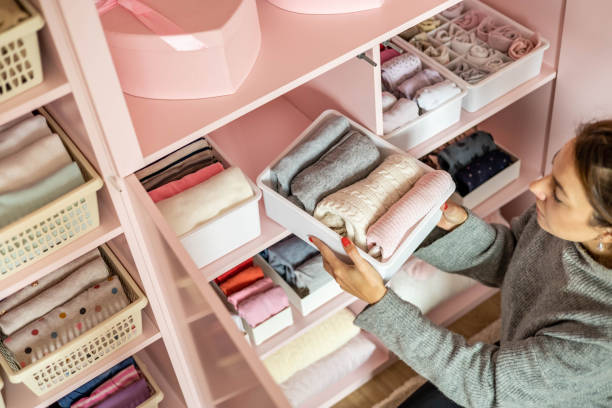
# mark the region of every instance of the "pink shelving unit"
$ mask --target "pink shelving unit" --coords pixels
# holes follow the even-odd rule
[[[376,133],[382,133],[379,43],[452,5],[459,0],[385,1],[380,8],[347,14],[313,15],[286,12],[264,0],[257,1],[261,30],[261,51],[249,76],[234,94],[213,98],[189,100],[152,100],[122,94],[100,21],[92,1],[72,0],[34,0],[47,22],[39,34],[45,79],[41,84],[0,104],[0,125],[43,105],[56,119],[104,178],[105,185],[99,193],[100,227],[0,283],[1,299],[97,246],[107,242],[149,298],[150,306],[145,309],[143,335],[47,394],[37,397],[22,385],[4,381],[3,394],[8,407],[32,408],[46,406],[131,354],[141,357],[166,396],[161,407],[290,407],[288,401],[263,365],[262,359],[345,306],[357,312],[365,305],[343,292],[304,318],[294,309],[294,324],[255,348],[247,342],[209,282],[223,272],[287,236],[289,232],[268,218],[260,203],[261,236],[198,269],[133,174],[142,167],[203,135],[213,139],[224,157],[241,168],[254,181],[258,174],[324,110],[335,108]],[[611,6],[604,0],[595,0],[587,6],[560,0],[529,1],[484,0],[488,4],[526,26],[535,28],[551,43],[540,74],[473,113],[462,111],[460,121],[408,151],[416,157],[422,156],[475,125],[492,131],[498,141],[522,159],[520,177],[488,198],[473,210],[482,217],[500,208],[525,207],[524,195],[530,182],[544,173],[552,155],[573,132],[572,124],[591,118],[588,113],[612,111],[610,98],[589,99],[588,94],[612,87],[611,78],[601,72],[574,80],[584,65],[574,61],[586,58],[590,67],[606,67],[612,63],[609,54],[592,51],[612,43],[610,31],[589,36],[590,52],[585,51],[581,19],[602,19],[590,22],[589,27],[603,27]],[[382,344],[377,342],[377,351],[357,370],[302,404],[302,408],[332,406],[394,360]],[[435,307],[427,316],[438,324],[446,326],[493,294],[496,290],[478,285]],[[362,52],[375,62],[376,68],[355,57]],[[578,109],[573,94],[583,97]]]

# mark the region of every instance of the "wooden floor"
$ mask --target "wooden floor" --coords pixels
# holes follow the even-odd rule
[[[334,408],[363,408],[370,407],[384,399],[411,377],[417,374],[402,361],[397,361],[368,382],[335,405]],[[500,314],[500,294],[498,293],[448,327],[449,329],[468,338],[477,333],[498,318]]]

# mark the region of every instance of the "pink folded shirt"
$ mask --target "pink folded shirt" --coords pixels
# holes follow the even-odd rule
[[[255,327],[277,313],[289,306],[288,299],[283,289],[279,286],[276,286],[272,288],[250,297],[239,304],[238,313],[251,327]]]
[[[400,55],[400,53],[394,49],[390,48],[388,49],[382,50],[380,53],[380,59],[381,64],[395,57]]]
[[[259,280],[239,291],[234,293],[227,298],[229,302],[236,308],[238,308],[239,304],[248,298],[257,294],[265,291],[273,287],[274,283],[268,276]]]
[[[131,384],[139,380],[140,376],[134,365],[132,364],[118,373],[114,376],[100,385],[87,397],[82,398],[70,406],[73,408],[88,408],[96,405],[103,401],[111,395],[125,388]]]
[[[181,192],[197,185],[205,181],[224,170],[223,166],[220,162],[216,162],[193,173],[187,175],[178,180],[173,181],[148,192],[151,198],[155,203],[171,197]]]

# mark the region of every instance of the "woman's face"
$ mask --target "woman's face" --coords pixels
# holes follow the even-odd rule
[[[530,189],[536,197],[537,219],[541,228],[553,235],[565,240],[583,243],[599,239],[602,233],[601,229],[590,224],[593,209],[588,200],[587,195],[575,167],[574,150],[574,138],[553,157],[553,168],[551,174],[535,181],[530,184]]]

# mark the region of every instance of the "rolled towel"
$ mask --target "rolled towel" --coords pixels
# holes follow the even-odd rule
[[[11,335],[29,323],[39,318],[58,306],[63,304],[92,285],[101,281],[109,276],[109,271],[107,266],[101,257],[96,257],[71,273],[62,280],[29,300],[10,310],[0,317],[0,327],[5,335]]]
[[[454,65],[451,69],[451,71],[465,81],[471,84],[477,83],[486,77],[487,73],[482,70],[473,67],[464,61],[460,61]]]
[[[423,21],[416,25],[422,32],[429,32],[434,30],[442,24],[441,20],[434,17],[433,17]]]
[[[337,233],[350,239],[361,249],[366,250],[366,232],[369,226],[373,223],[404,195],[424,172],[416,159],[403,154],[393,154],[388,157],[364,179],[324,198],[315,209],[314,216]]]
[[[404,53],[388,61],[381,65],[382,73],[382,80],[387,90],[393,92],[399,84],[419,71],[420,71],[422,66],[421,61],[417,56],[408,53]]]
[[[467,62],[478,68],[482,67],[489,59],[498,54],[496,50],[483,46],[477,45],[473,45],[469,50],[465,58]]]
[[[259,266],[251,266],[241,271],[235,275],[223,282],[219,286],[220,288],[227,297],[237,292],[259,280],[264,278],[263,272]]]
[[[470,30],[478,26],[482,20],[487,17],[487,13],[477,10],[470,10],[465,13],[452,22],[465,30]]]
[[[441,64],[446,65],[450,60],[450,55],[449,48],[443,44],[438,47],[434,48],[435,47],[430,47],[425,50],[425,54],[432,58]]]
[[[5,193],[0,195],[0,228],[5,226],[40,208],[71,191],[84,183],[85,181],[77,163],[73,162],[26,188]]]
[[[383,261],[389,259],[399,246],[407,232],[438,203],[453,185],[452,179],[448,173],[440,170],[436,170],[427,173],[419,179],[411,189],[367,230],[367,244],[372,256],[382,256]]]
[[[428,48],[431,47],[435,47],[436,45],[431,40],[427,34],[428,33],[421,32],[423,33],[418,34],[411,39],[410,42],[414,47],[421,51],[423,51]]]
[[[537,46],[538,42],[522,37],[521,37],[514,40],[508,49],[508,54],[513,60],[517,60],[523,57],[529,53]]]
[[[497,54],[493,56],[482,65],[482,69],[491,73],[496,72],[510,63],[506,60],[504,58],[501,54]]]
[[[441,13],[442,16],[448,19],[454,19],[460,16],[463,11],[464,7],[464,6],[463,2],[459,2],[443,11]]]
[[[481,157],[475,160],[462,169],[458,171],[455,176],[455,180],[457,184],[457,191],[461,196],[465,196],[507,167],[512,163],[511,157],[506,153],[498,149],[492,151]]]
[[[307,212],[312,214],[317,203],[326,196],[360,180],[372,171],[381,162],[381,156],[379,150],[370,138],[357,131],[352,131],[315,163],[302,171],[291,182],[291,192],[302,204]]]
[[[389,49],[385,49],[380,52],[380,60],[381,64],[382,64],[391,59],[395,57],[400,55],[400,53],[396,50],[392,48],[387,48]]]
[[[431,111],[461,92],[461,90],[455,83],[448,80],[443,81],[421,89],[416,93],[415,98],[419,107],[425,111]]]
[[[334,315],[320,323],[316,326],[284,346],[263,360],[264,365],[266,366],[274,380],[278,383],[282,383],[288,379],[294,374],[337,350],[358,334],[361,330],[352,323],[355,317],[348,309],[342,309]]]
[[[10,155],[22,149],[26,146],[43,137],[51,134],[51,131],[47,125],[46,120],[43,115],[36,115],[25,119],[4,130],[0,134],[0,159]]]
[[[492,17],[486,17],[481,21],[476,29],[476,36],[481,40],[486,43],[489,41],[489,34],[504,25],[503,23],[497,20]]]
[[[296,281],[296,291],[301,298],[315,292],[333,279],[323,267],[323,260],[321,255],[317,255],[314,257],[309,259],[301,264],[295,269]]]
[[[0,302],[0,316],[34,297],[48,288],[54,285],[63,279],[69,274],[84,265],[97,258],[101,258],[100,252],[97,248],[73,260],[29,285],[8,296]]]
[[[398,86],[397,90],[403,94],[409,99],[413,98],[416,92],[420,89],[434,84],[442,81],[445,79],[437,71],[427,68],[425,68],[403,82]]]
[[[417,103],[412,100],[404,98],[400,98],[392,107],[383,113],[383,130],[384,134],[390,133],[396,129],[406,124],[419,117],[419,109]]]
[[[265,277],[258,280],[246,287],[234,293],[227,297],[228,302],[234,306],[234,308],[238,308],[239,304],[244,301],[248,298],[257,294],[265,291],[274,287],[274,283],[269,277]]]
[[[488,45],[497,50],[504,53],[507,53],[508,49],[514,40],[520,37],[520,33],[517,29],[510,25],[501,25],[490,32],[487,41]]]
[[[491,134],[483,131],[477,131],[464,138],[448,145],[438,153],[438,163],[440,168],[448,172],[454,177],[458,171],[480,157],[492,151],[498,150]]]
[[[119,279],[115,276],[110,276],[105,280],[91,287],[62,305],[57,307],[46,314],[41,318],[32,322],[5,339],[4,344],[13,353],[18,364],[23,367],[36,361],[67,343],[123,309],[130,303],[125,294]]]
[[[315,162],[343,136],[347,133],[350,127],[349,121],[346,117],[333,115],[328,117],[296,146],[273,166],[270,173],[271,177],[272,187],[278,192],[284,196],[288,196],[291,192],[290,188],[291,182],[297,174]]]
[[[156,203],[158,208],[176,234],[180,236],[190,231],[221,213],[240,204],[253,196],[253,191],[247,179],[238,167],[230,167],[196,186]]]
[[[296,284],[296,280],[295,269],[301,264],[319,253],[315,247],[303,241],[295,235],[291,235],[275,244],[262,252],[261,255],[276,272],[288,283],[294,287]]]
[[[121,371],[99,386],[88,396],[80,399],[69,408],[89,408],[94,406],[122,389],[124,389],[141,378],[134,364],[132,364]]]
[[[354,371],[365,363],[376,350],[376,345],[372,342],[363,334],[359,334],[336,351],[305,368],[297,372],[287,380],[281,384],[281,388],[289,400],[292,406],[296,407],[300,405],[311,396],[317,394],[332,384],[336,383]]]
[[[187,175],[178,180],[170,182],[148,192],[148,193],[152,200],[156,203],[160,201],[171,197],[181,192],[197,185],[205,181],[224,170],[223,166],[220,162],[216,162],[201,169]]]
[[[476,37],[473,32],[458,31],[452,36],[450,44],[451,49],[455,52],[462,55],[466,54],[473,45],[477,43]]]
[[[141,378],[141,379],[133,383],[126,388],[119,391],[109,397],[97,405],[96,408],[136,408],[149,399],[151,395],[151,389],[145,378]]]
[[[58,135],[53,134],[42,137],[21,149],[15,153],[3,158],[0,162],[0,194],[12,191],[24,189],[56,172],[72,162],[71,158]]]
[[[417,35],[421,32],[417,26],[413,26],[399,34],[400,37],[407,41],[408,41],[416,35]]]
[[[241,302],[238,306],[238,313],[251,327],[255,327],[289,306],[289,302],[285,292],[280,286],[276,286],[254,295]]]
[[[393,106],[397,100],[397,98],[391,93],[383,90],[382,95],[382,103],[383,111],[387,110]]]

